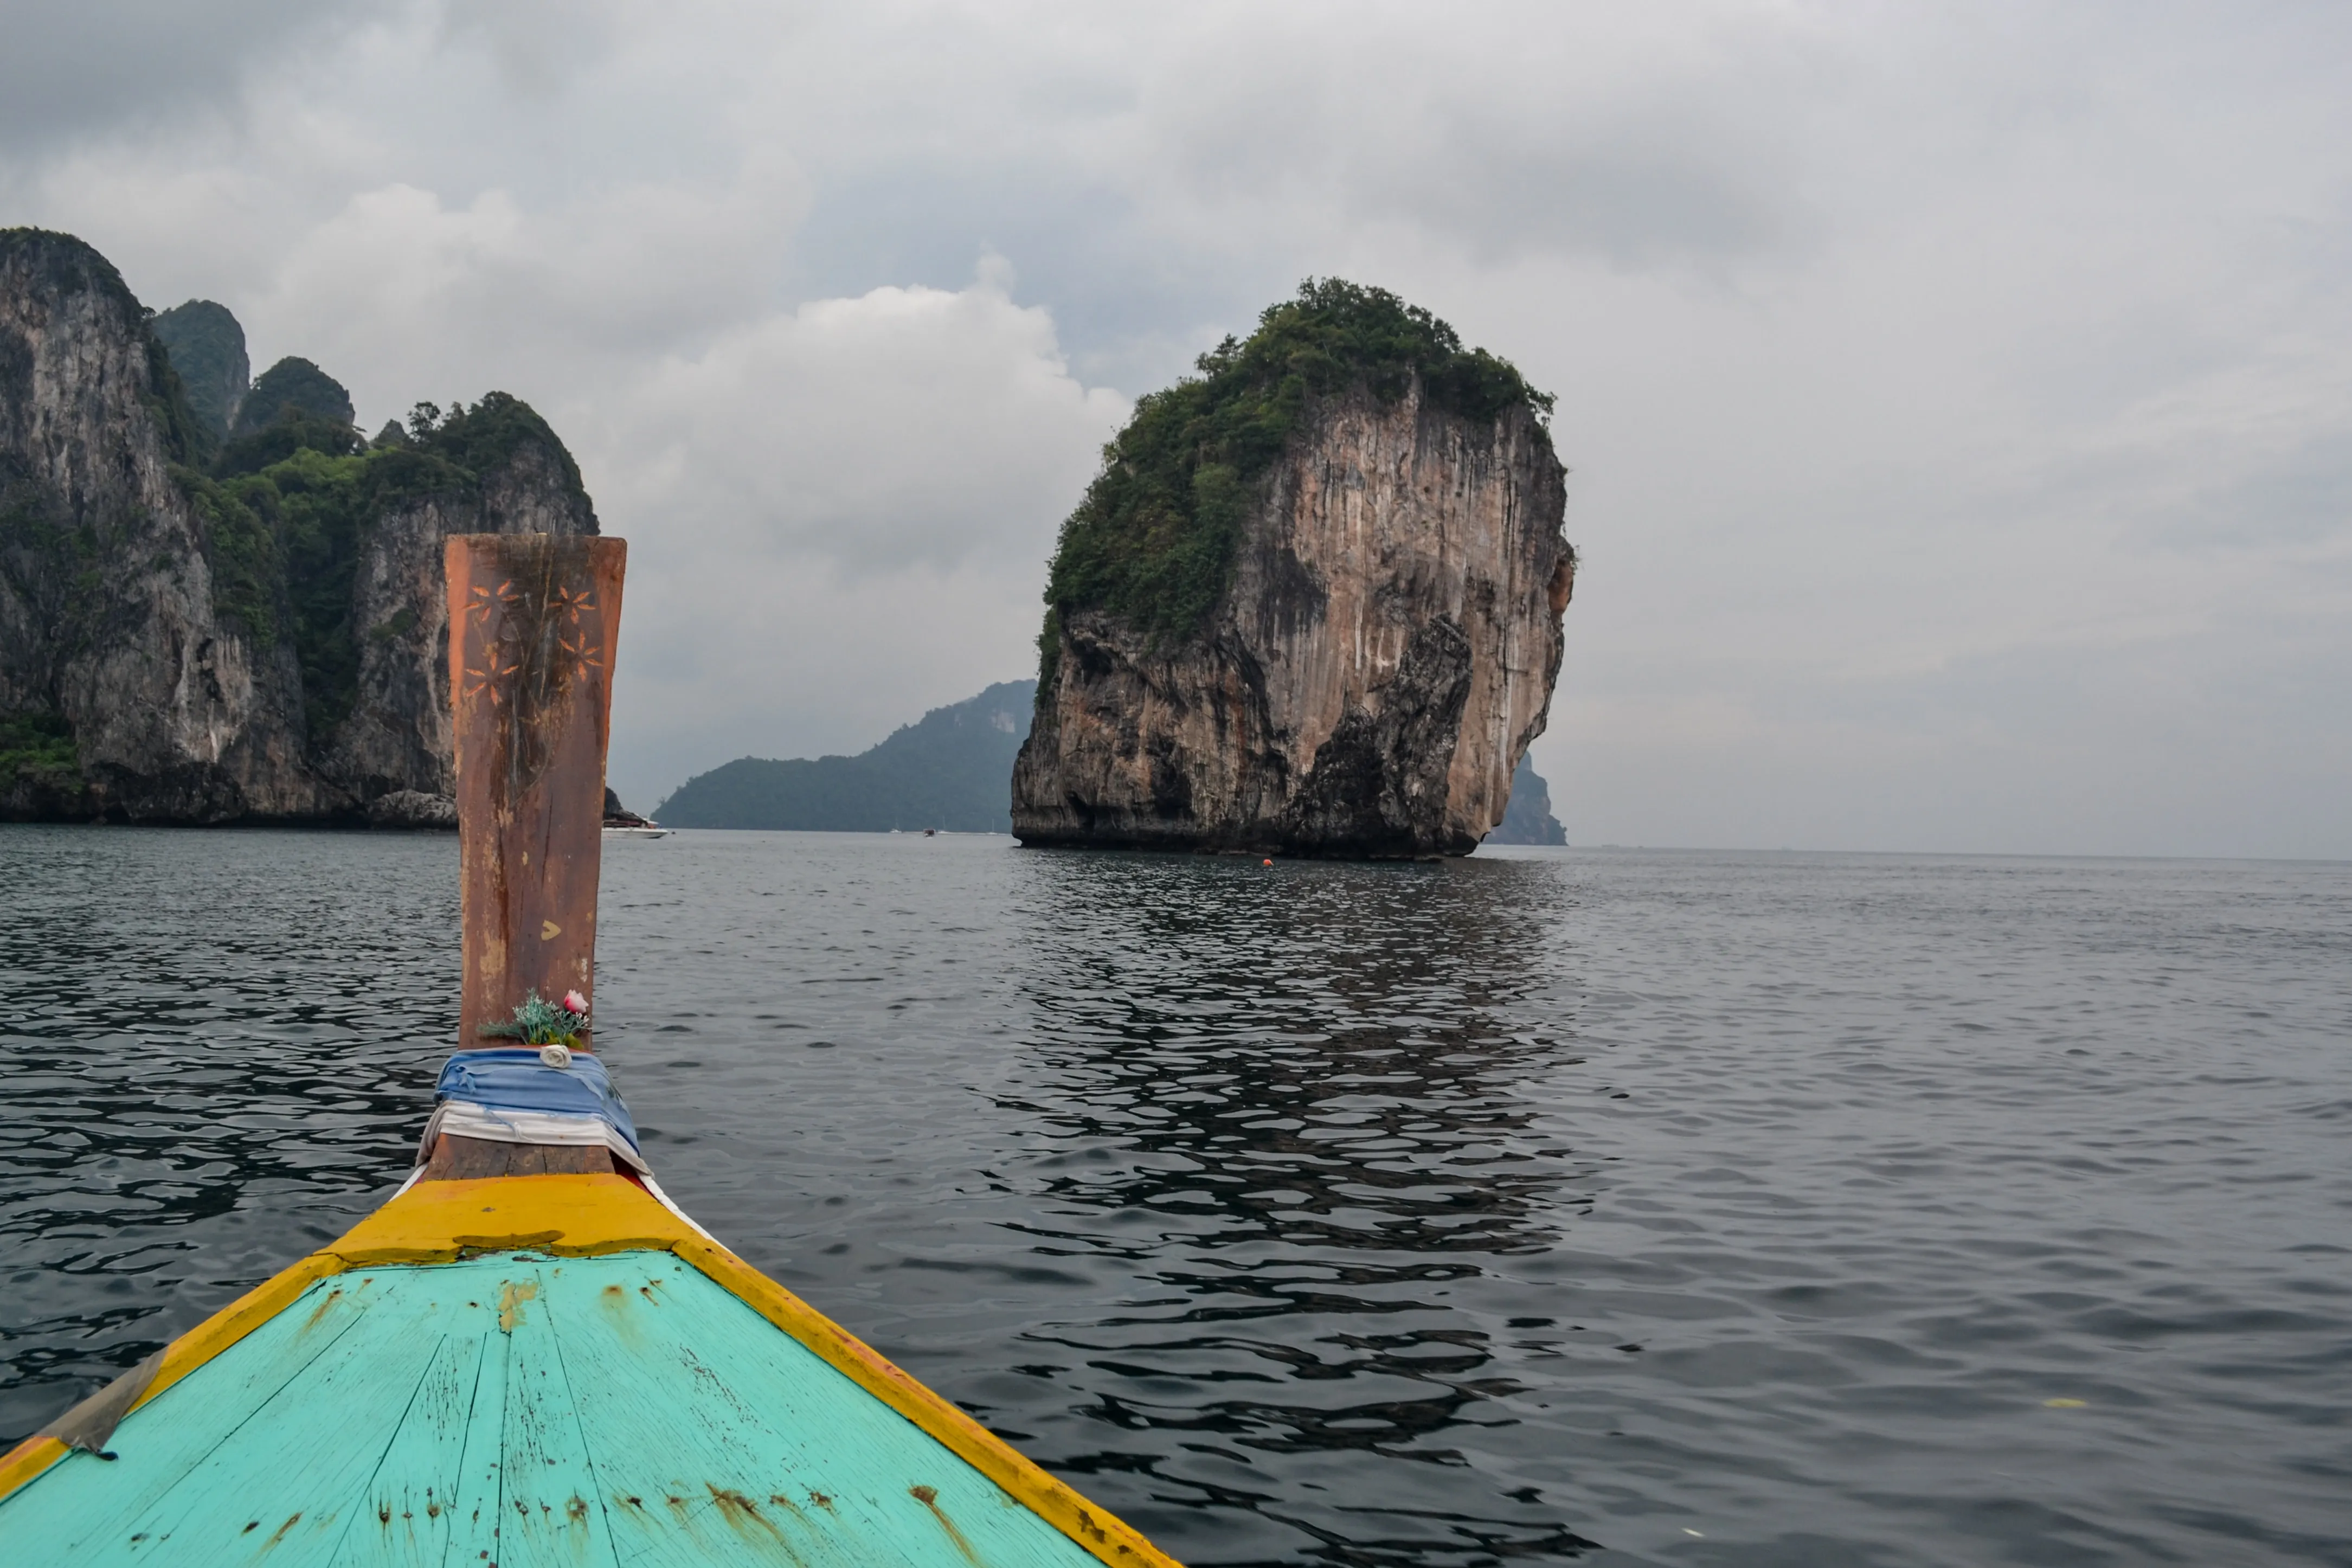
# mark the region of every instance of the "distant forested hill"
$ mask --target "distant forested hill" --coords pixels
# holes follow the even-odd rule
[[[1035,687],[1033,679],[995,684],[969,700],[933,710],[860,755],[780,761],[745,757],[688,780],[653,813],[665,826],[681,827],[853,831],[940,829],[969,832],[1010,831],[1010,782],[1013,762],[1030,728]]]

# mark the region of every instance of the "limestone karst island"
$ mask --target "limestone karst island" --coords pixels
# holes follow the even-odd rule
[[[19,228],[0,233],[0,816],[198,823],[352,820],[395,826],[453,824],[443,541],[465,533],[595,534],[598,521],[566,447],[528,405],[498,392],[447,412],[426,405],[370,440],[354,428],[348,395],[317,365],[289,358],[247,384],[244,336],[229,311],[201,300],[151,318],[107,259],[73,237]]]
[[[1064,531],[1050,573],[1036,722],[1014,768],[1013,828],[1024,842],[1379,857],[1465,855],[1502,821],[1525,749],[1542,731],[1562,652],[1561,617],[1572,592],[1577,556],[1561,534],[1564,474],[1543,422],[1550,405],[1507,361],[1464,346],[1447,324],[1383,291],[1328,279],[1266,310],[1255,335],[1202,357],[1199,376],[1144,399]]]
[[[1526,750],[1545,726],[1577,558],[1562,536],[1563,474],[1544,423],[1550,405],[1506,360],[1464,345],[1447,324],[1381,290],[1327,279],[1265,310],[1255,332],[1202,357],[1198,374],[1142,400],[1066,524],[1049,570],[1038,682],[1005,682],[906,728],[862,756],[779,762],[749,757],[689,780],[657,808],[683,826],[1005,831],[1030,844],[1390,858],[1465,854],[1484,839],[1545,844],[1562,837]],[[565,445],[529,406],[501,393],[362,434],[347,391],[317,363],[290,356],[251,378],[241,325],[225,307],[201,300],[151,314],[101,255],[70,236],[19,228],[0,237],[0,818],[197,823],[345,821],[393,827],[454,825],[443,542],[466,533],[596,534],[598,519]]]

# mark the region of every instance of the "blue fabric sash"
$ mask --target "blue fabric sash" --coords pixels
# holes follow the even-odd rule
[[[551,1068],[540,1060],[536,1047],[470,1049],[454,1053],[443,1067],[436,1089],[436,1101],[460,1100],[500,1110],[524,1110],[597,1117],[617,1131],[634,1150],[640,1146],[629,1110],[614,1089],[603,1064],[593,1055],[574,1052],[569,1068]]]

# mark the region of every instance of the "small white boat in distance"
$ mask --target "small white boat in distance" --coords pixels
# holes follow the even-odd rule
[[[639,838],[655,839],[669,836],[675,831],[629,811],[622,805],[616,793],[609,785],[605,788],[602,832],[604,837]]]

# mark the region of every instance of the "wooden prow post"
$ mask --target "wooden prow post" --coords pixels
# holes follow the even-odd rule
[[[450,537],[446,551],[457,799],[460,824],[463,979],[459,1049],[482,1047],[481,1026],[506,1022],[532,990],[551,1002],[575,989],[595,1004],[593,962],[612,668],[621,611],[625,541],[590,536],[475,534]]]

